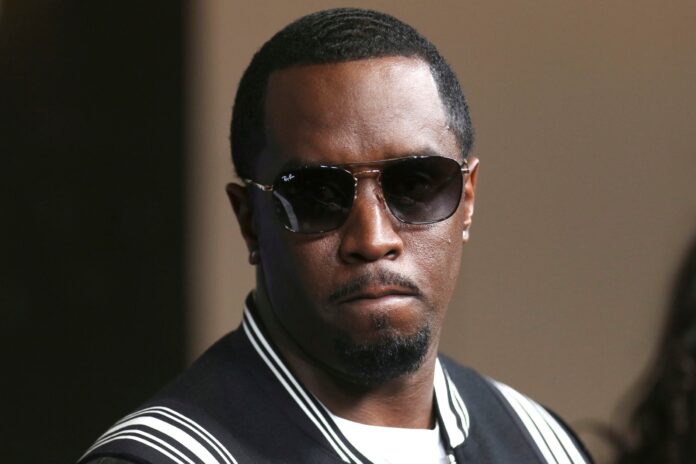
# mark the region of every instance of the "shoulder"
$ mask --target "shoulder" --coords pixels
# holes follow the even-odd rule
[[[79,460],[79,464],[132,464],[169,462],[190,462],[191,455],[202,462],[234,463],[236,456],[245,455],[234,436],[230,435],[230,427],[224,421],[226,411],[244,411],[240,404],[256,397],[247,393],[254,390],[249,374],[250,364],[244,343],[240,343],[239,330],[229,334],[217,342],[191,366],[136,410],[119,420],[97,439]],[[234,423],[236,427],[248,417],[244,416]]]
[[[471,413],[471,423],[480,433],[502,435],[507,437],[522,436],[526,442],[533,446],[544,462],[574,463],[593,463],[592,459],[582,442],[567,424],[557,415],[549,409],[511,387],[503,383],[483,375],[470,368],[460,365],[447,357],[441,356],[441,361],[459,391]]]
[[[504,400],[511,411],[519,420],[537,445],[544,456],[550,462],[561,462],[567,458],[573,463],[592,462],[592,458],[579,438],[565,422],[557,414],[509,386],[493,379],[488,379]]]

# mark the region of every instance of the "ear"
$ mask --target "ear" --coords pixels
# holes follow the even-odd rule
[[[258,238],[254,222],[253,209],[250,196],[247,188],[237,184],[231,183],[226,186],[226,191],[240,227],[241,233],[246,243],[249,253],[258,252]]]
[[[469,239],[469,230],[471,226],[474,212],[475,194],[476,183],[479,165],[479,160],[475,157],[472,156],[468,158],[468,164],[470,172],[467,176],[466,183],[464,189],[464,208],[465,214],[463,227],[462,240],[466,244]]]

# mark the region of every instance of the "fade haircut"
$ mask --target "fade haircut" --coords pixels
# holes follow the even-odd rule
[[[255,178],[254,161],[264,148],[266,143],[264,107],[269,76],[275,71],[303,65],[334,63],[392,56],[415,57],[427,63],[433,76],[446,113],[448,125],[453,131],[460,147],[462,156],[466,159],[473,144],[473,131],[467,103],[455,74],[435,46],[410,26],[387,14],[365,9],[342,8],[321,11],[300,18],[277,33],[256,53],[241,79],[235,99],[231,125],[231,142],[232,158],[238,177]]]

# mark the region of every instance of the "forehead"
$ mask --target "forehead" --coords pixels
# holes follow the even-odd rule
[[[299,66],[275,72],[270,76],[265,105],[266,147],[257,164],[264,167],[259,173],[276,173],[286,164],[311,163],[339,164],[365,162],[424,153],[435,153],[458,159],[459,153],[455,136],[447,126],[446,115],[430,70],[426,63],[417,58],[387,57],[382,58],[327,64]]]

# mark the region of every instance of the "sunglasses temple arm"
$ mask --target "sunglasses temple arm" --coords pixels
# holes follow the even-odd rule
[[[242,180],[246,185],[250,185],[255,187],[261,190],[266,192],[270,192],[274,189],[272,185],[267,185],[259,183],[250,179],[244,178]]]

